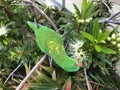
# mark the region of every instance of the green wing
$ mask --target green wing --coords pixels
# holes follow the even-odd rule
[[[79,70],[79,66],[76,65],[78,64],[76,60],[72,58],[67,55],[64,48],[63,41],[60,35],[55,32],[55,31],[51,29],[46,27],[47,26],[40,26],[40,27],[36,29],[37,28],[33,28],[34,24],[33,23],[28,21],[27,24],[33,29],[34,29],[35,34],[36,38],[36,41],[40,49],[45,53],[53,58],[56,64],[57,64],[63,69],[68,72],[73,72]]]

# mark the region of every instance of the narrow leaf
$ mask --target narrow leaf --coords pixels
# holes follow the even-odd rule
[[[100,45],[96,45],[94,46],[96,51],[99,52],[101,51],[101,49]]]
[[[94,75],[91,73],[89,74],[91,78],[98,82],[100,82],[98,78]]]
[[[5,40],[2,40],[4,44],[4,45],[8,45],[8,41],[4,39]]]
[[[73,5],[78,15],[81,16],[81,13],[78,7],[74,4]]]
[[[81,8],[82,14],[82,19],[85,15],[85,14],[87,7],[87,0],[82,0],[82,10]]]
[[[92,33],[92,34],[97,40],[98,33],[100,28],[99,27],[98,19],[97,18],[94,22]]]
[[[86,32],[82,31],[81,30],[81,34],[86,38],[92,42],[96,41],[95,40],[95,38],[90,34]]]
[[[103,41],[109,36],[110,32],[108,29],[107,31],[105,31],[99,38],[98,36],[98,41]]]
[[[92,0],[93,1],[88,1],[87,4],[87,8],[85,13],[85,17],[91,17],[91,16],[93,13],[94,7],[95,9],[94,1]]]
[[[116,51],[106,47],[101,47],[101,52],[102,52],[106,54],[116,54]]]

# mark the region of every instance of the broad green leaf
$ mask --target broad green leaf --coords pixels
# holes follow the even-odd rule
[[[96,51],[99,52],[101,51],[101,49],[100,45],[94,45]]]
[[[103,41],[109,36],[110,32],[108,29],[107,31],[106,31],[100,35],[97,36],[99,36],[98,39],[99,43],[101,41]]]
[[[97,39],[100,27],[99,29],[99,25],[98,20],[97,18],[94,22],[92,33],[93,36]]]
[[[90,34],[86,32],[82,31],[81,30],[81,34],[85,37],[92,42],[96,41],[95,40],[95,38]]]
[[[103,36],[103,32],[99,32],[99,33],[97,38],[98,42],[101,42],[102,39],[101,39]]]
[[[116,51],[106,47],[101,47],[101,52],[102,52],[106,54],[116,54]]]
[[[4,39],[2,40],[4,44],[4,45],[8,45],[8,41]]]

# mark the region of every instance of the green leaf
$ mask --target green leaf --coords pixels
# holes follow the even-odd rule
[[[77,14],[81,17],[81,13],[78,7],[74,4],[73,5]]]
[[[93,12],[90,16],[96,16],[100,11],[101,10],[97,10]]]
[[[93,0],[92,1],[88,1],[87,4],[86,12],[85,13],[85,17],[89,17],[93,16],[92,13],[93,15],[93,11],[95,7],[94,2]]]
[[[97,79],[96,75],[94,75],[91,73],[89,73],[90,77],[95,80],[95,81],[100,82],[98,78]]]
[[[2,40],[4,44],[4,45],[8,45],[8,41],[4,39]]]
[[[106,54],[116,54],[116,51],[106,47],[101,47],[101,52],[102,52]]]
[[[92,42],[96,41],[95,40],[95,38],[90,34],[86,32],[82,31],[81,30],[81,34],[85,37]]]
[[[108,30],[103,33],[99,33],[102,34],[97,36],[99,36],[98,39],[99,42],[103,41],[109,36],[110,32],[109,30]]]
[[[100,45],[94,45],[96,51],[99,52],[101,51],[101,49]]]
[[[103,40],[101,39],[103,36],[103,32],[99,32],[97,39],[99,43],[100,42]]]
[[[88,1],[87,4],[87,10],[90,10],[91,13],[94,8],[95,7],[94,0],[90,0],[92,1]]]
[[[98,19],[95,19],[92,32],[92,35],[97,39],[100,27],[99,29],[99,26]]]
[[[82,14],[82,18],[84,18],[87,7],[87,0],[82,0],[82,7],[81,12]]]

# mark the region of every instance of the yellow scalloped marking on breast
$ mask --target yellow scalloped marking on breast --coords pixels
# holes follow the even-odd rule
[[[50,53],[54,52],[58,54],[60,53],[60,49],[63,50],[59,43],[57,42],[55,38],[54,38],[48,42],[49,53]]]

